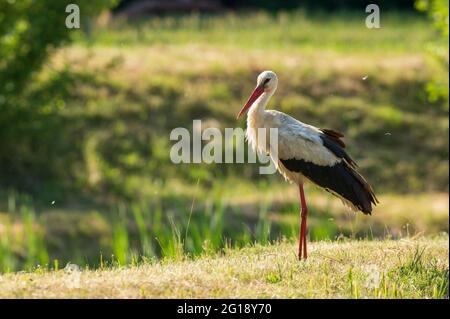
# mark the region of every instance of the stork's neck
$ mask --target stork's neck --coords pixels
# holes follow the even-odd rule
[[[274,93],[275,90],[271,90],[273,91],[265,92],[253,103],[248,112],[248,118],[261,115],[264,111],[268,102]]]

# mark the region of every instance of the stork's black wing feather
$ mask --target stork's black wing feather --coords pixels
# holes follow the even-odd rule
[[[356,162],[351,158],[345,150],[345,145],[341,138],[345,136],[341,133],[333,130],[327,129],[320,129],[321,132],[320,137],[323,143],[323,145],[336,155],[338,157],[346,160],[349,165],[353,168],[356,168],[357,166]]]
[[[338,162],[332,166],[323,166],[299,159],[292,158],[290,159],[280,159],[281,163],[289,170],[295,172],[299,172],[314,183],[328,191],[345,199],[353,204],[359,210],[366,214],[371,214],[372,208],[372,204],[376,205],[378,201],[374,193],[372,188],[364,178],[345,161]]]

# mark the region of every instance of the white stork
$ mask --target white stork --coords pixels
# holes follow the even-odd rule
[[[307,216],[307,207],[303,187],[304,181],[309,181],[321,188],[333,194],[341,199],[345,205],[356,211],[360,211],[366,214],[371,214],[372,204],[376,205],[378,201],[372,188],[362,175],[355,170],[357,166],[344,149],[345,145],[341,139],[344,135],[331,129],[322,129],[303,123],[284,113],[273,110],[264,110],[267,104],[277,87],[278,79],[275,73],[271,71],[264,71],[257,77],[257,85],[247,102],[240,111],[237,118],[248,110],[246,136],[251,146],[257,151],[268,153],[280,173],[290,182],[298,184],[301,210],[301,221],[299,238],[298,259],[307,258],[306,230]],[[276,152],[270,146],[270,128],[276,128],[278,132],[278,148]],[[267,137],[258,139],[258,128],[265,128]]]

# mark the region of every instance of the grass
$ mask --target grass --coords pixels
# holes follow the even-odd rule
[[[181,254],[194,257],[207,253],[214,253],[225,248],[239,248],[254,243],[269,244],[283,237],[296,238],[299,224],[298,201],[295,187],[284,186],[267,189],[262,185],[248,187],[240,186],[205,189],[177,190],[175,186],[161,191],[161,196],[145,202],[129,204],[122,203],[110,209],[105,207],[78,209],[62,209],[55,205],[45,208],[34,208],[31,203],[24,204],[19,196],[14,200],[11,194],[9,201],[11,210],[7,213],[0,213],[0,236],[0,271],[9,272],[23,269],[28,270],[38,265],[44,268],[54,268],[54,264],[63,265],[70,261],[91,268],[101,268],[103,264],[129,265],[150,258],[172,258]],[[310,186],[307,189],[310,210],[309,221],[311,241],[369,238],[367,239],[410,238],[448,233],[448,194],[380,195],[381,204],[374,209],[373,216],[365,216],[348,211],[339,200]],[[184,196],[188,198],[184,201],[180,198]]]
[[[184,46],[165,46],[112,48],[98,47],[91,49],[76,46],[60,51],[51,62],[57,71],[68,67],[73,88],[66,100],[65,107],[58,111],[62,122],[67,123],[60,135],[73,142],[66,161],[58,166],[69,167],[62,178],[69,174],[80,184],[86,184],[90,196],[110,201],[111,197],[133,199],[150,197],[169,179],[176,178],[191,187],[199,178],[202,185],[213,183],[216,177],[243,176],[260,180],[256,165],[172,165],[169,155],[172,144],[167,138],[174,127],[192,128],[192,119],[201,119],[204,126],[212,126],[220,128],[243,126],[243,121],[237,122],[234,117],[253,86],[257,73],[264,69],[274,69],[280,77],[280,85],[269,107],[285,112],[303,121],[317,126],[334,128],[345,133],[350,152],[360,165],[362,171],[379,191],[415,192],[448,190],[448,111],[442,101],[434,103],[427,102],[424,90],[428,81],[446,76],[446,71],[438,67],[424,53],[410,52],[399,56],[390,52],[341,53],[320,51],[312,53],[270,50],[244,50],[192,44]],[[55,156],[55,162],[64,160]]]
[[[134,266],[75,271],[73,265],[58,271],[37,270],[33,272],[10,274],[6,274],[0,277],[0,298],[448,298],[449,277],[448,236],[432,238],[375,241],[349,240],[334,242],[323,241],[310,244],[309,260],[300,263],[296,258],[296,244],[288,241],[282,241],[269,245],[255,245],[237,250],[227,249],[218,254],[206,254],[194,259],[185,258],[183,255],[160,261],[147,262]]]
[[[216,181],[238,176],[254,180],[267,179],[257,174],[257,165],[173,165],[169,157],[171,142],[168,137],[174,127],[192,128],[192,119],[201,119],[205,125],[219,128],[244,126],[244,121],[236,121],[235,115],[253,87],[259,71],[272,68],[280,76],[279,88],[269,107],[281,110],[307,123],[344,131],[350,152],[359,163],[362,171],[380,192],[423,192],[448,191],[448,104],[440,98],[430,103],[425,92],[430,80],[445,83],[449,71],[428,55],[427,43],[434,40],[436,35],[430,22],[415,14],[385,13],[381,30],[372,30],[365,27],[364,18],[356,14],[321,15],[295,12],[273,16],[262,13],[215,16],[192,16],[157,18],[135,23],[125,23],[116,19],[109,23],[93,25],[90,36],[79,34],[73,45],[57,51],[23,94],[23,108],[14,108],[2,118],[2,123],[15,123],[5,145],[2,160],[9,168],[2,173],[2,184],[30,193],[44,202],[55,200],[62,202],[86,200],[112,204],[120,201],[139,202],[150,197],[173,178],[192,188],[199,178],[201,186],[206,187]],[[31,128],[27,119],[35,117]],[[34,110],[26,105],[41,105]],[[142,39],[134,37],[136,33],[143,34]]]
[[[195,43],[220,48],[239,47],[243,49],[257,48],[261,50],[271,49],[302,51],[316,51],[319,47],[325,51],[352,52],[384,51],[395,52],[423,52],[428,42],[439,37],[437,33],[429,32],[432,24],[425,17],[416,14],[397,12],[384,12],[382,20],[382,27],[378,29],[368,29],[365,25],[365,12],[338,12],[333,15],[301,11],[272,14],[262,12],[215,15],[205,15],[197,14],[163,17],[153,17],[140,21],[127,22],[120,19],[110,20],[104,16],[97,24],[88,37],[80,36],[76,40],[84,45],[126,47],[161,45],[170,45],[183,46]],[[414,38],[414,41],[405,41],[405,38]]]
[[[102,25],[100,20],[88,36],[74,32],[75,44],[57,51],[23,93],[23,108],[11,108],[1,120],[14,126],[5,142],[7,170],[2,170],[0,197],[0,277],[0,297],[229,297],[448,298],[448,102],[442,100],[428,101],[425,91],[430,81],[445,83],[449,70],[430,57],[430,42],[436,40],[436,33],[422,16],[382,12],[382,29],[369,31],[364,25],[365,15],[351,14],[322,15],[296,12],[271,15],[263,13],[240,15],[166,17],[131,23],[116,20]],[[259,70],[273,69],[280,77],[280,86],[270,106],[308,123],[344,131],[349,151],[360,165],[360,170],[374,186],[381,202],[371,217],[347,212],[338,200],[309,186],[311,255],[307,263],[296,262],[294,240],[298,232],[298,201],[295,187],[285,185],[278,175],[260,177],[255,164],[174,165],[169,158],[170,149],[169,132],[176,127],[191,127],[193,119],[202,119],[205,125],[221,128],[243,126],[244,122],[236,122],[235,115],[253,87]],[[4,185],[33,196],[11,195]],[[30,128],[29,118],[36,118]]]

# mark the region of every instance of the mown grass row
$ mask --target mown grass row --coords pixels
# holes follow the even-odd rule
[[[360,240],[342,240],[338,242],[323,241],[312,243],[308,260],[300,262],[295,255],[296,244],[288,240],[277,241],[268,245],[253,245],[240,249],[227,249],[217,254],[205,254],[193,259],[180,256],[159,261],[150,260],[123,267],[112,267],[105,265],[99,269],[82,269],[72,264],[56,271],[39,268],[29,272],[2,274],[0,284],[0,298],[40,298],[216,298],[375,298],[448,298],[449,276],[448,269],[448,235],[432,238],[372,241]]]
[[[381,29],[368,29],[365,24],[366,13],[362,10],[350,12],[336,12],[332,15],[318,12],[299,11],[273,13],[264,12],[230,13],[217,15],[203,14],[160,16],[153,16],[137,21],[127,21],[118,17],[113,18],[102,16],[87,35],[79,33],[76,37],[77,42],[95,46],[120,46],[124,47],[162,45],[181,45],[204,44],[220,48],[231,47],[239,47],[245,49],[270,49],[310,51],[318,49],[342,52],[378,52],[387,50],[391,52],[424,52],[427,43],[440,37],[431,30],[432,26],[425,16],[409,12],[383,12]],[[409,38],[415,41],[404,41]]]

